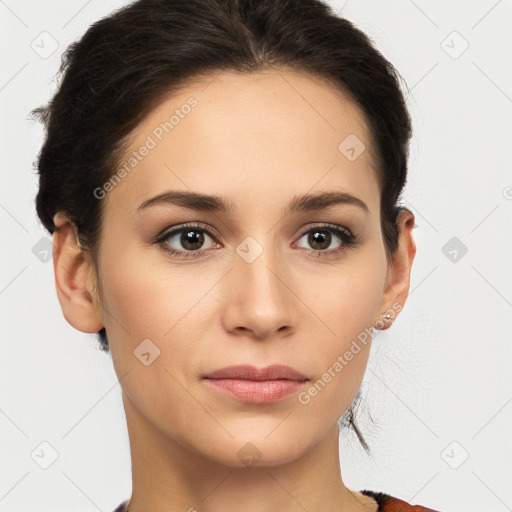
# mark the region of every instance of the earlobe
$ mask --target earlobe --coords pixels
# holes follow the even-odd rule
[[[415,225],[415,221],[414,214],[409,210],[405,208],[401,208],[397,220],[400,232],[398,249],[393,255],[389,268],[386,287],[380,303],[380,317],[375,323],[375,327],[382,331],[389,328],[405,305],[409,292],[411,271],[413,262],[416,252],[416,246],[412,235],[412,231]]]
[[[98,332],[104,326],[99,307],[92,292],[91,285],[92,268],[89,260],[79,247],[76,229],[74,225],[63,212],[59,212],[53,217],[56,228],[53,234],[53,260],[56,290],[63,314],[68,323],[80,331],[90,333]]]

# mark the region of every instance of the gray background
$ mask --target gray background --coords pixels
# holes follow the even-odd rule
[[[407,305],[391,329],[377,334],[362,389],[365,399],[358,421],[375,454],[368,459],[352,434],[340,439],[342,474],[349,488],[378,490],[444,511],[475,511],[500,512],[512,509],[511,463],[512,457],[512,344],[510,338],[512,323],[512,172],[511,159],[512,81],[512,1],[353,0],[330,3],[370,36],[381,51],[396,66],[410,87],[407,96],[415,130],[405,202],[416,215],[415,237],[418,248]],[[95,336],[76,331],[64,320],[56,297],[51,256],[51,240],[35,216],[34,200],[38,185],[32,166],[42,141],[42,126],[27,120],[29,110],[46,102],[54,90],[61,52],[95,20],[126,3],[121,1],[80,0],[0,1],[1,44],[0,91],[2,143],[0,209],[2,236],[0,295],[2,318],[0,426],[0,511],[112,511],[131,491],[129,447],[120,390],[109,355],[96,350]]]

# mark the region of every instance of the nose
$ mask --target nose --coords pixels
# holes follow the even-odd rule
[[[292,289],[290,274],[286,269],[284,264],[267,255],[267,250],[263,252],[256,260],[249,262],[240,257],[235,257],[234,266],[224,283],[223,293],[225,298],[222,316],[224,327],[228,332],[244,334],[260,339],[266,339],[279,333],[284,336],[289,334],[295,329],[295,316],[294,305],[296,301]]]

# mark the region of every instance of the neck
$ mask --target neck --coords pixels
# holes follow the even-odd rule
[[[130,399],[123,393],[123,400],[126,413],[132,461],[132,494],[128,507],[128,512],[165,512],[182,510],[192,512],[223,512],[240,508],[254,512],[313,510],[317,512],[337,511],[354,512],[375,512],[378,507],[373,499],[348,489],[344,484],[340,473],[338,431],[337,425],[331,429],[322,441],[297,458],[276,464],[239,466],[227,465],[207,457],[190,446],[182,444],[179,439],[172,439],[145,418],[133,405]]]

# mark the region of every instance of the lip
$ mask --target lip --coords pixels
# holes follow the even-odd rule
[[[241,401],[260,404],[274,402],[300,390],[309,379],[299,372],[287,366],[281,365],[272,365],[261,369],[248,365],[240,365],[223,368],[207,374],[203,378],[207,384],[214,390],[235,398]]]
[[[204,375],[203,378],[212,379],[239,379],[255,381],[268,381],[281,379],[299,381],[303,381],[308,380],[306,376],[288,366],[284,365],[275,364],[260,369],[251,365],[241,365],[229,366]]]

